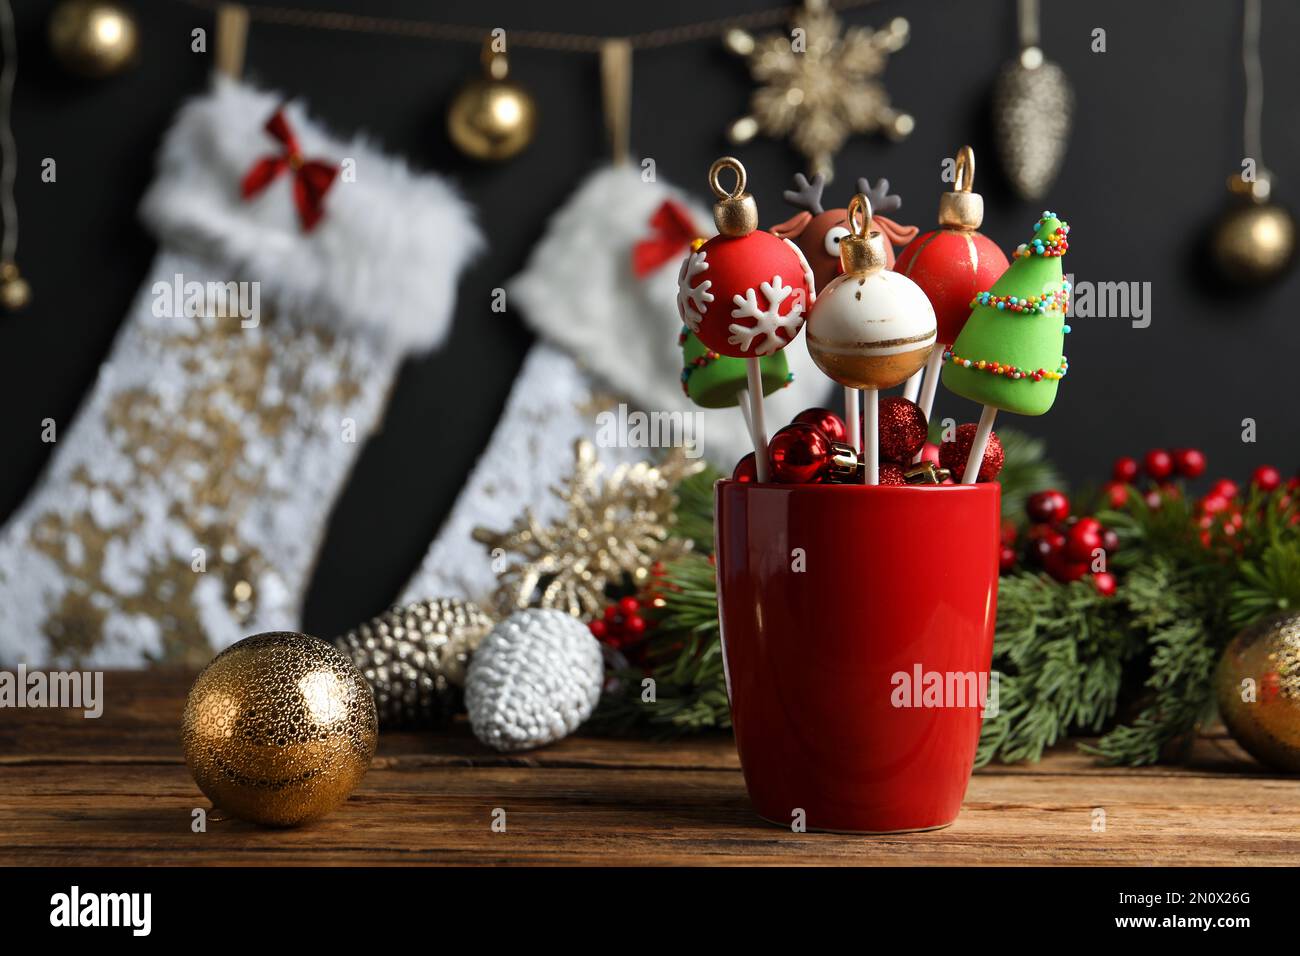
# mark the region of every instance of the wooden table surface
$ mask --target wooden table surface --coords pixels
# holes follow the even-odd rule
[[[183,702],[192,674],[146,672],[105,675],[105,714],[96,721],[61,710],[0,710],[0,864],[200,865],[207,864],[988,864],[1300,864],[1300,779],[1267,775],[1221,733],[1200,739],[1192,766],[1120,770],[1099,767],[1066,746],[1036,765],[987,768],[974,775],[960,819],[944,831],[880,837],[795,833],[761,822],[750,810],[733,743],[725,734],[670,743],[578,737],[527,755],[500,755],[479,745],[463,724],[440,733],[382,734],[373,767],[351,799],[338,811],[310,827],[285,831],[266,830],[234,820],[211,820],[206,833],[191,832],[192,810],[209,806],[184,768],[178,737]],[[493,809],[506,809],[506,833],[491,829]],[[1105,810],[1105,832],[1093,830],[1094,808]]]

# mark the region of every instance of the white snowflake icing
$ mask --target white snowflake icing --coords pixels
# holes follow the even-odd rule
[[[712,284],[711,280],[705,279],[697,285],[692,286],[691,281],[709,269],[705,249],[701,249],[691,253],[683,263],[679,273],[677,303],[682,319],[694,333],[698,333],[700,324],[709,303],[715,299],[709,289]]]
[[[727,341],[747,353],[754,344],[754,355],[761,356],[774,354],[796,335],[803,323],[804,303],[802,295],[797,295],[786,315],[780,315],[780,308],[794,292],[793,286],[785,285],[781,276],[775,275],[770,282],[762,282],[759,287],[767,306],[759,307],[757,290],[748,288],[744,296],[734,294],[733,301],[736,306],[731,313],[732,318],[754,320],[752,326],[733,323],[729,326],[730,336]],[[780,338],[777,331],[785,331],[787,338]],[[761,335],[762,341],[756,342]]]

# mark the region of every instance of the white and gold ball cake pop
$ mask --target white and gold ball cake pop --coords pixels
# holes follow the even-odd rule
[[[841,263],[844,271],[821,290],[809,316],[806,328],[808,352],[823,372],[841,385],[862,389],[886,389],[901,384],[924,365],[936,343],[936,317],[930,301],[921,288],[905,276],[887,269],[883,235],[870,230],[871,212],[868,197],[858,193],[849,204],[850,234],[840,242]]]

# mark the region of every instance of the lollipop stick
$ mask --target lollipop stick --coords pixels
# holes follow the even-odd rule
[[[864,421],[863,456],[865,467],[865,485],[879,485],[878,397],[878,391],[874,389],[863,389],[864,404],[863,417]]]
[[[861,430],[859,414],[859,395],[856,389],[846,386],[844,390],[845,414],[845,423],[851,445],[856,452],[861,452]]]
[[[962,479],[962,484],[972,484],[976,482],[980,468],[982,464],[989,439],[997,412],[997,407],[990,405],[984,405],[971,448]]]
[[[906,380],[904,387],[903,396],[907,401],[916,402],[921,389],[922,377],[924,373],[924,369],[919,369]]]
[[[748,393],[751,430],[751,435],[755,449],[756,471],[759,483],[768,482],[768,460],[767,439],[764,419],[762,397],[761,365],[758,356],[746,359],[749,388]]]
[[[753,441],[753,427],[749,404],[750,402],[748,389],[741,389],[737,394],[737,406],[741,413],[744,420],[747,432]]]
[[[937,342],[925,366],[924,377],[924,383],[920,396],[919,406],[929,423],[940,375],[945,347]],[[915,455],[914,463],[920,463],[924,448]]]

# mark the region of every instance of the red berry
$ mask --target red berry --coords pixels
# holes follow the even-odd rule
[[[1026,502],[1026,512],[1031,521],[1041,524],[1047,524],[1063,521],[1069,514],[1070,507],[1067,497],[1059,491],[1053,489],[1049,489],[1030,495]]]
[[[1204,472],[1206,465],[1206,460],[1204,455],[1200,450],[1192,448],[1174,450],[1173,455],[1174,467],[1178,474],[1186,478],[1193,479],[1198,477]]]
[[[1128,501],[1130,486],[1121,481],[1116,480],[1109,482],[1103,486],[1103,491],[1110,507],[1117,510],[1124,507]]]
[[[604,617],[606,621],[612,621],[619,615],[619,609],[617,605],[608,605],[604,611]]]
[[[1089,563],[1085,561],[1070,561],[1065,559],[1063,555],[1057,554],[1046,565],[1048,571],[1051,576],[1062,583],[1068,583],[1073,581],[1080,580],[1088,574],[1090,570]]]
[[[1114,530],[1108,528],[1103,530],[1102,535],[1102,546],[1108,557],[1120,549],[1120,539],[1118,535]]]
[[[619,609],[625,615],[634,615],[640,608],[640,602],[634,597],[629,596],[621,599],[619,603]]]
[[[1096,519],[1091,517],[1083,517],[1067,533],[1066,556],[1075,561],[1088,562],[1093,561],[1095,550],[1103,548],[1102,527]]]
[[[1130,483],[1137,478],[1139,471],[1139,464],[1134,458],[1126,456],[1115,459],[1112,470],[1112,478],[1115,482]]]
[[[588,623],[589,630],[593,637],[599,640],[604,640],[608,633],[605,621],[597,619]]]
[[[1276,490],[1282,483],[1281,473],[1274,466],[1264,465],[1255,469],[1252,476],[1252,484],[1261,491],[1267,493]]]
[[[644,633],[646,626],[645,620],[639,615],[634,614],[628,617],[625,627],[629,634],[633,636],[639,636]]]
[[[1153,489],[1145,493],[1144,500],[1148,508],[1153,510],[1157,510],[1162,506],[1163,500],[1160,490]]]
[[[1008,521],[1003,521],[1001,529],[1001,544],[1008,546],[1014,546],[1018,537],[1018,531],[1014,522]]]
[[[1198,506],[1201,513],[1205,515],[1213,515],[1223,511],[1229,507],[1230,503],[1229,499],[1213,492],[1211,492],[1200,499]]]
[[[1109,572],[1098,572],[1093,574],[1092,579],[1094,585],[1100,594],[1107,597],[1113,596],[1117,587],[1117,581],[1114,575]]]
[[[1153,449],[1144,456],[1144,468],[1149,477],[1157,481],[1162,481],[1168,478],[1173,473],[1174,463],[1169,453],[1161,449]]]
[[[738,482],[757,482],[757,477],[756,460],[753,451],[740,459],[734,469],[732,479]]]
[[[845,422],[840,415],[829,409],[817,407],[806,409],[798,414],[792,419],[792,423],[810,424],[819,429],[832,441],[848,443],[849,439]]]
[[[999,550],[999,565],[1001,573],[1008,573],[1016,568],[1017,562],[1017,556],[1016,552],[1013,548],[1006,545],[1002,545]]]
[[[1228,499],[1236,498],[1239,493],[1239,485],[1230,479],[1225,478],[1217,481],[1210,490],[1209,495],[1213,495]]]

